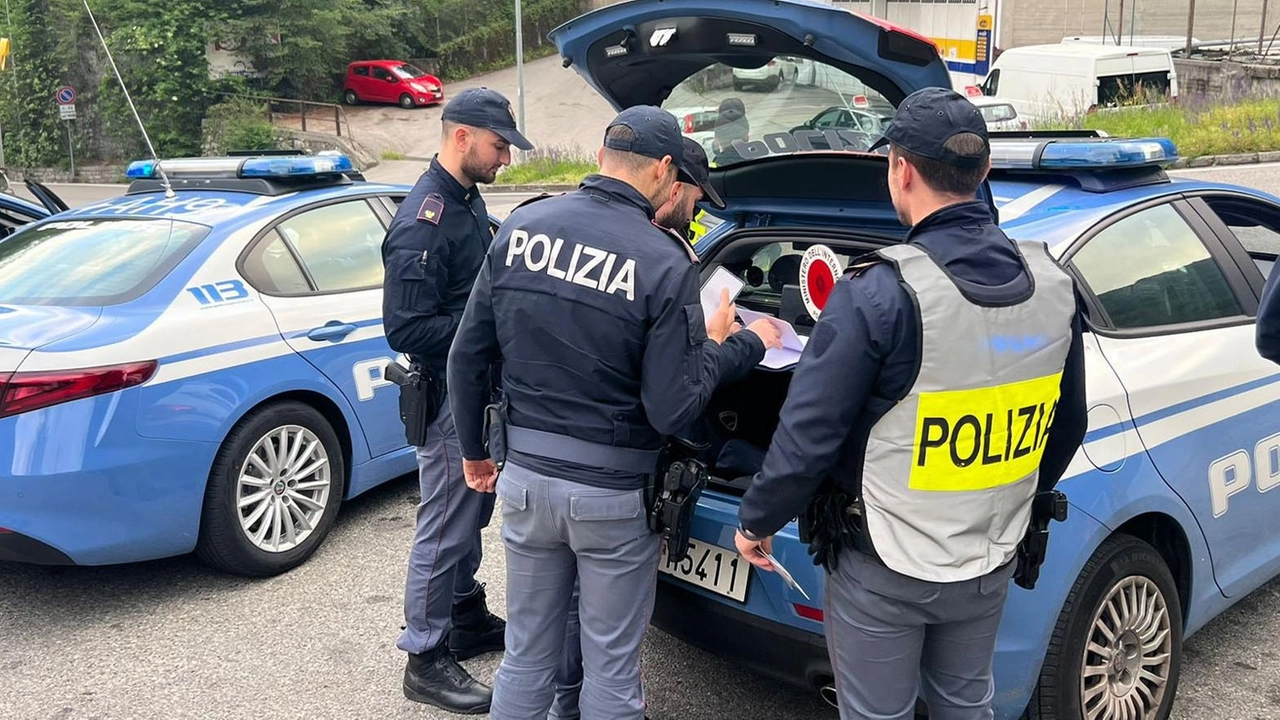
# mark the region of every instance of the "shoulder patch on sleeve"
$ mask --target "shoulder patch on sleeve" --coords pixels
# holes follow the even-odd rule
[[[432,193],[424,199],[417,216],[417,220],[421,222],[426,222],[438,225],[444,208],[444,203],[441,195]]]

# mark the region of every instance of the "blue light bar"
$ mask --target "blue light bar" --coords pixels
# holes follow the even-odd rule
[[[243,178],[299,177],[350,172],[354,170],[352,162],[343,154],[318,156],[264,157],[246,159],[240,167],[239,176]]]
[[[158,163],[152,160],[141,160],[131,163],[126,172],[127,179],[158,179],[160,175],[158,166],[162,166],[165,173],[171,178],[198,178],[202,179],[221,178],[297,178],[328,175],[355,171],[353,164],[347,156],[335,153],[325,153],[317,156],[251,157],[213,157],[165,159]]]
[[[126,173],[126,177],[130,179],[146,179],[155,177],[155,162],[150,160],[133,161],[128,167]]]
[[[1037,139],[1033,138],[992,139],[992,168],[1008,170],[1106,170],[1166,166],[1180,159],[1175,144],[1167,138],[1101,139],[1097,140],[1077,139]]]

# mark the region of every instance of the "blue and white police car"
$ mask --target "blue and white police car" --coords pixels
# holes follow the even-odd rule
[[[382,238],[407,187],[366,183],[344,155],[179,159],[161,163],[172,189],[167,190],[156,163],[147,160],[129,167],[132,184],[125,195],[42,219],[0,240],[0,560],[92,565],[136,561],[191,552],[224,570],[251,575],[278,574],[306,560],[324,540],[343,501],[416,467],[399,421],[397,389],[382,375],[394,358],[381,329]]]
[[[1177,690],[1183,639],[1280,570],[1280,405],[1280,373],[1254,350],[1254,317],[1265,278],[1280,251],[1280,200],[1249,189],[1170,178],[1163,169],[1177,151],[1167,139],[1115,140],[1077,133],[1021,134],[993,141],[994,173],[984,194],[998,207],[1002,226],[1015,238],[1043,241],[1078,280],[1088,315],[1089,435],[1060,486],[1072,503],[1068,521],[1052,525],[1048,556],[1035,591],[1011,588],[996,655],[996,711],[999,718],[1166,718]],[[801,255],[822,244],[844,261],[905,236],[889,200],[884,157],[857,152],[864,144],[837,128],[794,128],[823,108],[849,103],[852,91],[895,103],[922,86],[950,86],[946,68],[932,43],[890,24],[817,3],[774,0],[636,0],[585,14],[552,33],[564,58],[617,108],[642,103],[713,106],[732,96],[744,102],[750,132],[724,138],[713,181],[729,207],[714,212],[723,221],[697,243],[705,277],[722,266],[746,281],[738,306],[782,317],[805,335],[814,322],[801,293]],[[812,600],[743,562],[733,550],[739,498],[767,448],[789,383],[789,372],[764,369],[717,393],[704,419],[714,438],[713,481],[698,503],[689,558],[662,566],[655,625],[765,674],[834,695],[823,637],[823,572],[813,565],[792,524],[776,537],[774,551]],[[759,67],[778,55],[807,58],[816,66],[816,84],[759,94],[733,92],[722,66]],[[816,145],[846,152],[809,152]]]

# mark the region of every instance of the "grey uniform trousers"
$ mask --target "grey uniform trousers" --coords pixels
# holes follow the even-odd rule
[[[504,656],[496,674],[490,715],[497,720],[546,720],[556,690],[555,681],[564,659],[570,605],[576,577],[579,585],[579,613],[583,676],[580,698],[581,717],[585,720],[642,720],[645,706],[639,666],[640,650],[653,608],[660,536],[649,531],[644,511],[643,490],[609,490],[547,476],[508,462],[498,479],[497,494],[502,498],[502,535],[506,551],[508,614]]]
[[[489,524],[495,504],[494,494],[476,492],[466,486],[462,468],[462,457],[449,405],[446,398],[438,417],[428,430],[426,444],[417,449],[421,500],[418,506],[416,534],[410,551],[404,602],[406,627],[396,646],[409,653],[419,654],[446,642],[452,625],[453,603],[478,591],[475,575],[482,559],[481,529]]]
[[[996,636],[1015,563],[1011,562],[982,577],[954,583],[926,582],[897,573],[857,550],[841,552],[835,572],[827,575],[825,605],[825,633],[836,682],[841,720],[912,720],[918,694],[928,703],[930,720],[988,720],[994,717],[991,707],[994,691],[992,664]]]

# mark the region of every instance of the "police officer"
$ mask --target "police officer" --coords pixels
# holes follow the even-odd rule
[[[724,208],[724,202],[709,181],[709,169],[707,156],[701,145],[687,136],[682,136],[683,156],[677,170],[677,178],[665,203],[655,211],[654,223],[672,233],[676,239],[683,241],[698,201],[706,197],[715,207]],[[579,696],[582,680],[582,660],[578,611],[579,590],[576,585],[570,601],[570,610],[567,622],[565,648],[555,680],[556,686],[555,698],[548,717],[554,720],[576,720],[581,717],[579,706]],[[716,328],[709,326],[708,333],[714,333]]]
[[[889,143],[889,188],[899,219],[911,228],[906,243],[886,248],[853,265],[828,298],[797,368],[763,467],[742,499],[737,547],[750,562],[770,571],[771,536],[798,514],[808,523],[816,507],[827,507],[813,532],[834,547],[810,546],[827,568],[825,630],[843,718],[911,719],[918,691],[922,691],[932,719],[953,720],[991,718],[992,662],[997,626],[1036,495],[1057,483],[1079,446],[1087,427],[1081,330],[1072,279],[1052,261],[1043,243],[1011,241],[997,226],[987,203],[974,198],[990,167],[986,124],[972,103],[949,89],[927,88],[905,98],[880,144]]]
[[[691,248],[654,224],[654,208],[668,197],[683,152],[675,117],[655,106],[638,106],[622,111],[608,127],[599,157],[600,174],[587,177],[577,191],[518,208],[506,219],[480,272],[449,357],[449,390],[470,487],[496,491],[503,499],[503,539],[507,549],[508,646],[496,676],[492,716],[501,720],[545,720],[553,698],[553,681],[565,642],[566,621],[575,576],[581,585],[579,609],[584,672],[580,706],[584,718],[639,720],[645,710],[639,670],[640,647],[652,609],[660,538],[648,529],[643,485],[655,471],[664,437],[690,425],[701,413],[720,379],[744,374],[764,357],[765,345],[779,346],[778,328],[764,321],[730,336],[734,310],[726,296],[709,322],[704,320]],[[507,412],[505,465],[500,478],[483,440],[489,364],[500,359]],[[723,344],[707,339],[710,324]]]
[[[437,387],[444,388],[447,353],[473,285],[491,241],[487,210],[476,183],[492,183],[499,169],[510,162],[510,145],[527,150],[533,146],[518,132],[508,100],[493,90],[478,87],[458,93],[442,111],[443,137],[440,151],[399,208],[384,242],[384,326],[391,349],[408,354],[414,366]],[[480,529],[488,524],[493,508],[493,495],[471,491],[465,484],[453,418],[442,391],[425,399],[427,417],[434,416],[417,451],[421,496],[405,591],[405,629],[396,646],[410,654],[402,682],[405,697],[457,713],[487,712],[492,697],[490,688],[472,678],[456,661],[503,648],[505,623],[488,611],[483,587],[474,578],[481,559]]]
[[[735,141],[748,141],[750,128],[744,103],[738,98],[726,98],[719,104],[716,124],[714,128],[713,137],[714,160],[717,167],[722,167],[744,161],[743,157],[733,145]]]
[[[1257,316],[1256,329],[1256,345],[1261,356],[1275,363],[1280,363],[1280,292],[1276,291],[1280,283],[1280,272],[1272,271],[1265,284]]]

